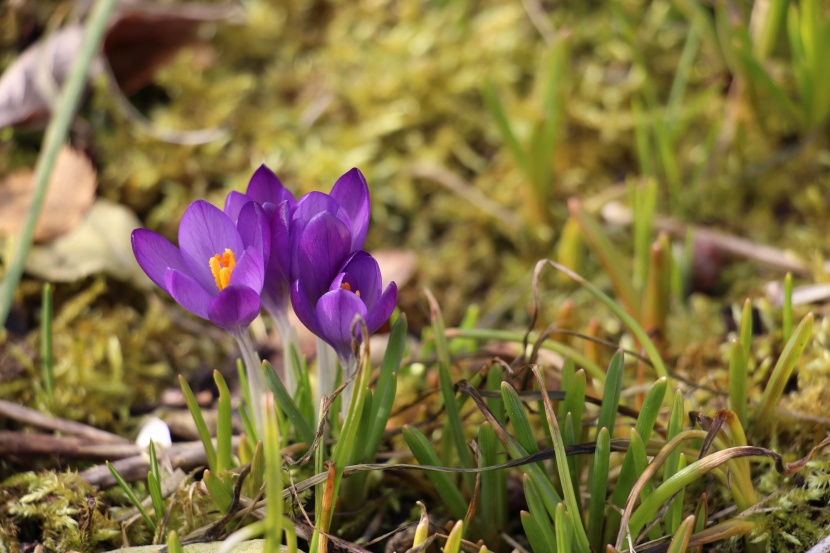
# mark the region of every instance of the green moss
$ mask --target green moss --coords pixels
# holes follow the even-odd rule
[[[112,545],[120,534],[117,524],[110,519],[97,491],[81,479],[76,473],[47,471],[42,473],[25,472],[5,480],[0,487],[0,534],[5,552],[17,553],[21,545],[40,543],[50,552],[63,552],[69,550],[90,552],[103,545]]]

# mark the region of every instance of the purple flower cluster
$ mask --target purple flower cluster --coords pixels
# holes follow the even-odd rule
[[[231,191],[222,210],[200,199],[186,209],[180,224],[177,248],[162,236],[146,229],[136,229],[132,235],[133,250],[139,264],[148,276],[186,309],[236,334],[242,332],[264,307],[274,318],[284,318],[290,302],[299,319],[308,329],[333,347],[342,360],[351,358],[351,325],[357,315],[364,320],[371,335],[391,316],[397,297],[397,287],[393,281],[383,291],[380,271],[376,260],[362,249],[369,224],[370,202],[368,186],[361,172],[355,167],[338,179],[330,193],[312,192],[298,199],[285,188],[275,174],[263,165],[253,175],[245,194]]]

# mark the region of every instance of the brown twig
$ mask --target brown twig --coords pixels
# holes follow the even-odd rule
[[[88,440],[100,444],[133,444],[130,440],[109,432],[81,423],[60,418],[45,414],[33,409],[0,399],[0,416],[33,426]]]

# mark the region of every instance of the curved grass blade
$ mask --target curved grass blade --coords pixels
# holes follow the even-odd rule
[[[767,427],[772,417],[778,402],[793,371],[797,362],[810,339],[813,327],[814,317],[812,313],[808,313],[797,327],[787,343],[773,370],[756,412],[755,421],[755,429],[759,430]]]
[[[568,459],[560,430],[546,387],[544,379],[537,365],[532,367],[533,371],[542,394],[542,399],[546,416],[553,442],[557,470],[562,488],[564,499],[569,511],[577,518],[580,511],[569,469]],[[578,551],[589,552],[590,548],[587,535],[580,519],[579,523],[572,521],[572,527]],[[557,509],[557,518],[560,514]],[[560,527],[559,532],[564,531]],[[560,552],[566,549],[560,548]]]
[[[644,349],[658,377],[669,379],[668,372],[658,351],[653,342],[634,317],[633,317],[611,298],[594,285],[569,269],[547,258],[538,262],[534,271],[534,278],[537,278],[540,270],[546,264],[565,274],[588,290],[598,300],[620,318],[625,325]]]

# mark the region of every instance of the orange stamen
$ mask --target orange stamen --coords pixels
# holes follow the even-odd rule
[[[217,254],[209,259],[209,264],[217,286],[220,291],[225,289],[230,283],[231,275],[236,264],[235,253],[230,249],[226,249],[222,254]]]
[[[348,282],[345,282],[341,283],[340,288],[348,291],[352,291],[351,288],[350,284]],[[356,297],[360,297],[360,291],[358,290],[354,292],[358,296]]]

